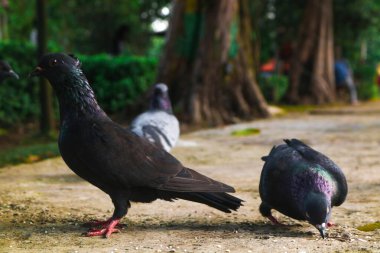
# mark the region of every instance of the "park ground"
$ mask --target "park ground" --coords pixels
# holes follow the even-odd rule
[[[237,196],[245,200],[244,205],[237,213],[225,214],[204,205],[183,201],[168,202],[156,201],[151,204],[133,203],[128,215],[122,221],[125,226],[120,234],[113,234],[109,239],[85,237],[81,234],[87,230],[81,225],[89,220],[104,219],[111,215],[113,207],[109,197],[72,173],[60,158],[50,159],[35,163],[0,168],[0,252],[272,252],[380,252],[380,229],[366,232],[356,228],[380,221],[380,102],[373,102],[355,107],[342,107],[330,109],[319,109],[306,113],[294,113],[269,119],[199,131],[183,135],[180,144],[171,152],[185,165],[213,178],[227,183],[235,187]],[[298,138],[332,158],[344,171],[348,180],[349,190],[346,202],[342,206],[333,208],[333,221],[336,225],[329,230],[329,238],[324,240],[320,238],[318,231],[309,224],[288,218],[274,211],[274,215],[287,226],[274,226],[259,214],[258,208],[260,201],[258,186],[263,162],[260,158],[268,153],[273,145],[281,144],[283,138]],[[260,129],[260,133],[246,136],[234,136],[232,132],[248,128]]]

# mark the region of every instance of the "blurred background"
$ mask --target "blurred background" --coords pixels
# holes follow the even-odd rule
[[[59,119],[55,97],[46,81],[26,78],[38,62],[39,57],[46,52],[64,52],[73,53],[81,60],[83,69],[96,93],[99,102],[106,112],[117,121],[127,125],[131,119],[146,108],[151,86],[158,82],[164,82],[169,86],[174,112],[179,117],[183,129],[217,126],[266,117],[272,114],[272,104],[287,110],[296,110],[313,106],[333,106],[341,104],[356,104],[379,98],[380,72],[380,2],[363,0],[263,0],[259,1],[239,0],[144,0],[114,1],[98,0],[89,1],[79,0],[0,0],[0,58],[7,61],[20,76],[19,80],[8,79],[0,84],[0,166],[11,163],[30,162],[57,155],[56,139]],[[343,61],[344,68],[355,85],[337,80],[341,74],[337,68],[337,61]]]

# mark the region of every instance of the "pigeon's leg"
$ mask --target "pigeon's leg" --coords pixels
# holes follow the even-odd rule
[[[112,233],[116,233],[120,232],[120,230],[115,228],[118,224],[121,218],[125,216],[127,213],[128,209],[130,205],[129,201],[120,198],[116,199],[113,198],[112,200],[114,204],[115,208],[114,212],[111,218],[106,221],[100,228],[95,228],[89,229],[91,230],[85,234],[88,236],[103,236],[107,239]]]
[[[336,225],[331,221],[330,220],[327,224],[327,227],[331,227]]]
[[[90,231],[85,234],[88,236],[99,236],[103,235],[106,239],[107,238],[113,233],[117,233],[121,231],[120,230],[115,228],[118,223],[119,223],[120,219],[114,219],[110,218],[113,219],[105,226],[99,229],[90,229]]]
[[[273,223],[273,224],[282,226],[283,224],[278,221],[274,216],[270,215],[266,217]]]
[[[259,208],[260,213],[265,217],[267,217],[273,224],[278,225],[284,225],[279,222],[278,222],[276,218],[272,216],[271,211],[271,206],[270,206],[264,202],[262,202]]]
[[[85,223],[84,226],[93,228],[95,227],[99,227],[103,226],[108,225],[111,219],[111,218],[108,219],[103,221],[101,220],[96,220]]]

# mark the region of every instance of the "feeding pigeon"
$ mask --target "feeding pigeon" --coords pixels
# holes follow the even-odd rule
[[[0,81],[1,83],[4,79],[12,77],[18,79],[19,77],[13,70],[8,63],[2,60],[0,60]]]
[[[168,88],[163,82],[155,85],[153,94],[149,110],[137,116],[132,122],[130,128],[133,132],[140,136],[144,137],[161,148],[162,148],[168,152],[173,148],[179,138],[180,132],[179,123],[177,119],[173,114],[170,99],[168,93]]]
[[[345,176],[339,167],[327,157],[296,139],[284,140],[286,144],[273,147],[269,155],[262,158],[265,162],[261,174],[259,190],[262,201],[259,209],[262,215],[269,218],[274,224],[279,222],[271,215],[271,209],[274,209],[292,218],[299,220],[306,220],[317,228],[324,239],[326,232],[326,228],[330,219],[332,207],[341,205],[345,200],[347,193],[347,185]]]
[[[127,213],[131,201],[149,203],[157,199],[172,201],[176,199],[182,199],[202,203],[227,213],[238,209],[242,204],[242,200],[226,193],[227,192],[234,192],[234,188],[223,183],[216,181],[182,165],[177,159],[162,149],[157,147],[145,139],[140,137],[112,121],[100,107],[96,101],[94,93],[80,67],[79,61],[72,56],[61,53],[46,54],[30,76],[43,76],[49,80],[58,98],[60,114],[60,131],[58,143],[60,152],[67,165],[78,175],[91,183],[109,195],[115,207],[112,217],[106,221],[97,223],[86,235],[91,236],[103,235],[108,238],[113,232],[119,232],[115,227]]]

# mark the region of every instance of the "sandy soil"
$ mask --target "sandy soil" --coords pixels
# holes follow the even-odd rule
[[[306,115],[294,115],[196,132],[182,136],[184,143],[173,150],[173,154],[186,165],[218,180],[228,183],[236,188],[236,195],[247,202],[237,213],[225,214],[203,205],[184,201],[169,202],[157,201],[151,204],[134,203],[127,216],[123,221],[125,227],[121,233],[112,235],[110,239],[84,237],[80,234],[86,231],[82,224],[92,219],[104,219],[111,215],[113,206],[107,195],[79,178],[70,171],[60,158],[52,159],[33,164],[8,167],[0,169],[0,252],[273,252],[380,252],[380,230],[369,232],[358,231],[355,227],[380,220],[380,104],[376,103],[355,108],[321,111]],[[329,238],[322,241],[317,230],[307,223],[295,221],[276,212],[274,214],[279,220],[288,226],[274,226],[260,215],[258,211],[260,200],[258,190],[259,178],[263,163],[259,158],[267,154],[273,145],[281,143],[281,139],[297,137],[330,157],[343,168],[349,183],[349,196],[342,206],[333,208],[333,220],[337,225],[329,230]],[[259,135],[243,137],[232,137],[230,131],[252,127],[262,130]]]

